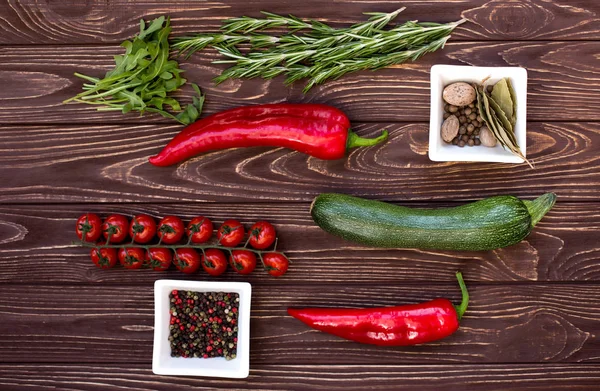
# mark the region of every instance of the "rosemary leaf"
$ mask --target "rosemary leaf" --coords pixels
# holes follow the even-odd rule
[[[263,12],[264,18],[245,17],[229,19],[223,22],[222,32],[217,34],[200,34],[194,37],[175,38],[173,47],[188,56],[209,46],[215,48],[224,58],[213,63],[231,65],[214,80],[217,84],[229,79],[262,77],[268,79],[285,74],[287,84],[303,79],[309,79],[304,92],[316,85],[358,70],[375,69],[416,59],[425,54],[442,48],[453,30],[466,20],[445,24],[409,21],[386,30],[384,29],[404,8],[390,13],[368,13],[369,19],[346,28],[336,29],[321,22]],[[265,30],[285,26],[289,32],[277,35],[256,34]],[[250,50],[246,49],[240,44],[250,44]]]

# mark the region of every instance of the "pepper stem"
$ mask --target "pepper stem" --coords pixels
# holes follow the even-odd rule
[[[534,227],[548,212],[552,208],[556,201],[557,197],[554,193],[547,193],[543,195],[532,201],[526,200],[522,200],[528,210],[531,217],[531,226]]]
[[[460,321],[466,310],[468,306],[469,298],[469,294],[465,283],[464,282],[461,272],[456,272],[456,276],[461,290],[462,298],[460,305],[455,307],[457,314],[458,320]]]
[[[364,138],[359,136],[351,130],[349,128],[347,139],[346,148],[349,149],[357,147],[362,147],[373,146],[386,141],[388,138],[388,130],[383,130],[381,135],[377,137],[372,139]]]

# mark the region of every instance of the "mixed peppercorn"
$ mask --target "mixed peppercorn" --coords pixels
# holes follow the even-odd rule
[[[190,357],[203,358],[223,357],[228,360],[235,359],[237,350],[239,294],[222,292],[201,292],[172,290],[170,294],[170,328],[169,339],[172,357],[192,358]]]

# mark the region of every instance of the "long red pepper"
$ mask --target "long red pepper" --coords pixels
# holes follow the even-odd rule
[[[425,303],[392,307],[353,309],[331,308],[322,308],[288,309],[288,314],[300,320],[315,329],[322,331],[350,340],[362,343],[389,346],[399,346],[414,345],[442,339],[452,334],[458,329],[460,321],[468,305],[469,295],[461,273],[457,271],[456,275],[462,292],[462,300],[460,305],[456,307],[447,299],[436,299]]]
[[[157,155],[150,158],[150,163],[157,166],[166,166],[175,164],[201,153],[220,149],[259,146],[287,147],[321,159],[329,160],[343,158],[348,148],[374,145],[387,140],[388,132],[384,130],[381,135],[374,139],[361,138],[351,131],[349,120],[343,112],[333,107],[319,104],[270,104],[236,108],[209,116],[186,127]]]

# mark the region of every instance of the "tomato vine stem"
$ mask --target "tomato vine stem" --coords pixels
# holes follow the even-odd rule
[[[191,248],[199,250],[203,252],[204,255],[204,249],[217,249],[229,252],[230,253],[235,250],[246,250],[258,254],[262,261],[262,254],[267,253],[277,253],[285,256],[285,254],[274,249],[272,250],[259,250],[248,247],[228,247],[216,244],[199,245],[191,244],[182,244],[166,245],[160,243],[153,245],[130,243],[120,244],[101,244],[80,240],[82,241],[73,241],[72,244],[84,247],[93,248],[114,248],[118,249],[123,248],[142,248],[147,251],[152,248],[167,248],[172,250],[176,250],[180,248]]]

